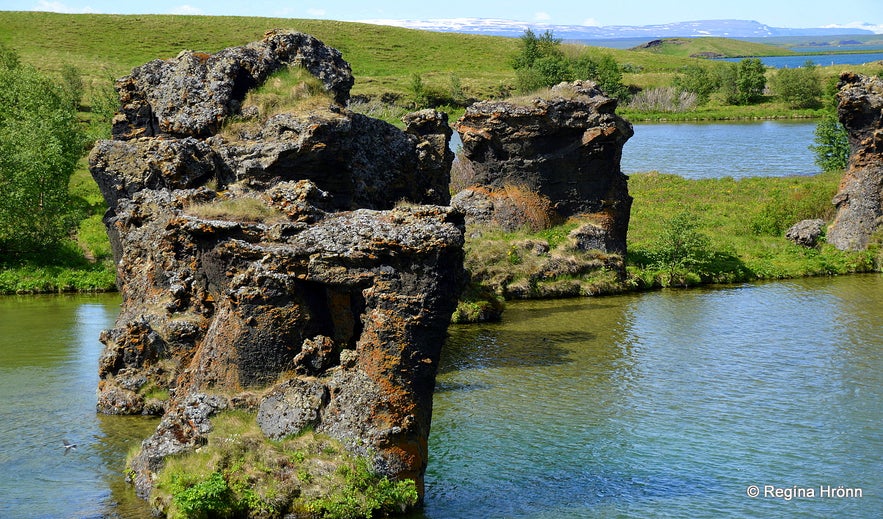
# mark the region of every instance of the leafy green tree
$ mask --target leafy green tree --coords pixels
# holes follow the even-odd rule
[[[120,107],[119,97],[114,87],[114,78],[109,75],[105,78],[94,82],[90,86],[90,105],[89,109],[90,115],[90,121],[87,131],[86,141],[89,148],[97,139],[111,139],[112,120],[116,112]]]
[[[412,95],[415,108],[420,109],[428,106],[428,101],[426,89],[421,76],[416,72],[412,74],[409,86]]]
[[[512,65],[516,72],[516,81],[521,92],[525,93],[542,88],[551,86],[561,82],[571,80],[573,73],[569,62],[560,48],[561,40],[554,37],[552,32],[548,30],[538,37],[532,30],[527,29],[520,39],[520,53],[513,58]]]
[[[710,74],[706,68],[695,64],[691,64],[684,67],[679,75],[674,78],[673,85],[677,89],[696,94],[700,103],[704,103],[708,101],[710,94],[718,89],[719,85],[719,79]]]
[[[593,79],[597,82],[601,89],[607,96],[614,97],[622,101],[626,101],[630,98],[630,93],[627,87],[622,83],[622,72],[620,67],[613,57],[606,55],[598,62],[597,72],[597,76]]]
[[[41,250],[56,243],[67,235],[74,223],[68,207],[68,182],[82,151],[83,142],[76,118],[76,112],[69,98],[55,83],[32,68],[21,64],[11,51],[0,48],[0,255]]]
[[[801,68],[780,68],[771,79],[770,86],[773,93],[792,108],[815,108],[821,105],[822,86],[820,77],[816,65],[811,61],[807,61]]]
[[[70,64],[64,64],[61,71],[63,92],[66,94],[75,109],[79,109],[80,104],[82,100],[84,91],[84,84],[80,70],[76,67]]]
[[[537,36],[529,27],[520,38],[520,52],[513,60],[513,66],[516,70],[533,67],[536,61],[541,58],[556,55],[564,56],[560,48],[561,40],[554,37],[553,33],[547,29],[542,35]]]
[[[745,58],[738,63],[727,67],[723,67],[719,73],[720,87],[726,102],[730,104],[749,104],[759,101],[762,97],[766,84],[765,69],[761,61],[757,58]]]
[[[834,115],[830,115],[819,121],[815,130],[814,144],[809,146],[815,155],[815,163],[825,171],[837,171],[846,169],[850,152],[847,131]]]
[[[588,53],[582,53],[571,61],[571,65],[575,79],[580,80],[593,79],[598,77],[598,64]]]
[[[740,104],[749,104],[758,101],[762,98],[766,82],[765,73],[765,68],[760,59],[756,58],[747,58],[740,61],[737,80],[737,88]]]

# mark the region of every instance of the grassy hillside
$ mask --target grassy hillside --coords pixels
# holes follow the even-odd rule
[[[274,18],[155,15],[106,15],[0,11],[0,42],[16,50],[24,61],[47,73],[59,73],[65,64],[75,65],[85,75],[87,85],[123,76],[133,68],[154,59],[175,57],[183,49],[210,52],[260,39],[266,31],[277,28],[297,30],[311,34],[339,50],[352,66],[356,82],[352,94],[376,96],[389,92],[407,96],[414,73],[420,75],[426,87],[448,89],[452,75],[456,75],[466,96],[479,99],[497,96],[514,88],[515,75],[509,61],[517,51],[520,41],[515,38],[431,32],[339,21]],[[691,54],[710,52],[733,56],[790,54],[789,50],[776,46],[722,38],[666,39],[662,45],[648,49],[616,49],[575,45],[564,45],[567,54],[588,54],[596,59],[608,54],[624,67],[624,83],[640,88],[650,88],[668,83],[685,65],[698,62]],[[837,75],[843,67],[824,67],[824,75]],[[701,61],[706,67],[725,66],[722,62]]]
[[[660,40],[655,40],[653,44],[640,47],[635,49],[665,56],[689,57],[703,53],[711,53],[725,57],[774,56],[795,54],[793,51],[780,47],[742,40],[714,37],[705,37],[701,38],[668,38]]]
[[[372,94],[405,90],[412,73],[420,73],[430,84],[435,76],[446,78],[453,72],[462,78],[463,86],[479,94],[514,77],[507,58],[515,52],[518,40],[510,38],[426,32],[392,27],[335,21],[268,18],[155,15],[79,15],[32,12],[0,12],[0,41],[16,50],[25,62],[32,64],[42,71],[56,73],[66,62],[79,68],[92,80],[123,76],[133,68],[154,59],[175,57],[183,49],[211,52],[261,39],[266,31],[277,28],[298,30],[315,36],[327,44],[340,50],[352,66],[356,82],[353,94]]]
[[[131,69],[154,59],[175,57],[183,49],[211,52],[260,39],[266,31],[277,28],[299,30],[313,35],[341,51],[352,67],[356,82],[352,94],[374,96],[391,93],[409,96],[413,74],[418,74],[427,88],[448,88],[455,74],[466,97],[479,98],[496,97],[514,88],[515,74],[509,61],[520,47],[516,38],[425,32],[399,28],[337,21],[266,18],[146,15],[83,15],[0,11],[0,42],[16,51],[24,61],[49,74],[60,74],[65,65],[73,65],[83,73],[87,88],[82,121],[90,121],[90,94],[110,85],[110,79],[126,75]],[[100,220],[105,205],[83,161],[71,180],[71,197],[84,215],[76,239],[52,257],[16,264],[0,263],[0,292],[106,289],[114,284],[108,243]],[[695,52],[716,52],[729,55],[788,53],[779,48],[717,38],[697,38],[676,44],[669,41],[656,50],[630,50],[568,45],[562,47],[568,55],[612,56],[625,71],[623,83],[642,89],[668,85],[685,65],[698,62],[708,67],[728,66],[722,62],[689,58]],[[817,112],[790,110],[781,103],[769,100],[757,105],[724,107],[713,103],[691,113],[659,115],[663,118],[701,119],[818,116]],[[630,246],[639,252],[645,244],[641,236],[663,217],[657,214],[642,219],[641,207],[659,207],[659,199],[674,199],[677,206],[690,205],[672,193],[641,193],[641,181],[636,180],[633,222],[630,231]],[[875,73],[879,68],[840,66],[821,68],[824,77],[836,76],[843,70]],[[678,192],[686,192],[677,177],[649,177]],[[817,273],[819,269],[801,266],[781,272],[774,268],[772,276],[803,272]],[[636,121],[653,115],[630,113],[622,106],[619,112]],[[750,258],[756,253],[740,251],[748,245],[739,243],[740,257]],[[831,190],[835,180],[827,178],[827,189]],[[783,237],[773,239],[783,247]],[[751,269],[764,272],[764,266]],[[756,190],[766,192],[762,184]]]

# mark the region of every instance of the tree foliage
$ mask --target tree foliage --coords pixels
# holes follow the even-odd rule
[[[846,130],[833,114],[819,121],[815,130],[814,144],[809,147],[815,155],[815,163],[825,171],[834,171],[843,170],[847,167],[850,149]]]
[[[72,99],[51,80],[41,75],[31,67],[21,64],[13,51],[0,48],[0,256],[11,253],[37,251],[53,245],[66,236],[74,223],[68,208],[68,183],[82,151],[83,144]]]
[[[564,81],[570,80],[571,74],[570,65],[560,48],[561,40],[554,37],[552,32],[548,30],[538,37],[531,29],[527,29],[520,39],[520,52],[513,58],[512,65],[516,72],[516,79],[519,90],[525,93],[542,88],[551,86]]]
[[[705,67],[696,64],[692,64],[684,67],[679,75],[674,78],[673,85],[676,89],[696,94],[700,104],[708,101],[710,94],[717,90],[720,85],[719,79],[710,74]]]
[[[718,76],[721,90],[727,103],[743,105],[754,103],[762,99],[764,89],[766,85],[765,68],[759,58],[745,58],[738,63],[721,69]]]
[[[773,93],[792,108],[818,108],[821,104],[822,86],[820,76],[816,66],[812,61],[807,61],[801,68],[780,68],[771,79],[770,86]]]
[[[662,280],[664,285],[687,284],[688,274],[699,275],[705,271],[712,255],[709,238],[699,230],[700,226],[696,216],[686,210],[676,214],[666,221],[663,230],[657,238],[651,256],[654,260],[653,267],[662,270],[667,278]]]
[[[567,58],[561,48],[561,40],[557,38],[548,30],[538,36],[528,28],[520,39],[520,51],[512,60],[512,65],[516,72],[516,79],[520,92],[526,93],[555,85],[563,81],[584,80],[594,80],[607,96],[625,99],[629,96],[629,90],[622,82],[622,69],[612,56],[606,55],[597,60],[584,53],[574,58]]]

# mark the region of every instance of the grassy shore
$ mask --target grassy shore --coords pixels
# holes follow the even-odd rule
[[[814,249],[796,245],[784,237],[787,228],[801,220],[817,218],[830,221],[834,208],[831,201],[838,188],[840,173],[832,172],[806,177],[689,179],[656,171],[629,175],[629,192],[634,197],[629,228],[625,278],[618,278],[609,267],[611,258],[597,253],[585,253],[573,248],[567,234],[581,223],[578,219],[572,219],[555,227],[537,232],[497,232],[472,233],[467,239],[467,264],[474,277],[470,300],[463,303],[455,318],[461,322],[477,320],[486,306],[489,292],[511,297],[534,297],[547,298],[607,294],[627,291],[706,284],[729,283],[879,271],[883,265],[883,236],[878,236],[869,250],[857,252],[840,251],[821,240]]]
[[[0,11],[0,42],[18,52],[23,61],[48,74],[58,75],[66,64],[80,69],[87,85],[80,118],[89,125],[96,96],[106,91],[112,79],[127,74],[132,68],[154,59],[175,57],[183,48],[210,52],[260,39],[266,31],[277,27],[308,32],[340,50],[352,66],[356,82],[352,94],[362,98],[397,97],[399,106],[379,105],[362,107],[373,115],[393,121],[406,109],[414,76],[420,76],[426,88],[440,90],[459,87],[465,97],[477,99],[497,97],[513,91],[516,77],[509,60],[517,51],[518,40],[513,38],[428,32],[347,22],[267,18],[141,15],[83,15]],[[740,267],[728,270],[720,266],[699,276],[704,280],[762,279],[864,270],[874,262],[865,255],[845,255],[822,246],[817,252],[791,248],[779,234],[763,235],[745,227],[754,212],[780,213],[794,208],[789,193],[801,183],[800,191],[820,203],[817,213],[831,210],[829,202],[838,181],[836,173],[811,179],[766,179],[691,181],[663,174],[634,175],[630,188],[635,198],[629,241],[632,279],[643,286],[652,278],[645,257],[660,223],[673,217],[675,208],[690,207],[701,215],[702,231],[711,237],[714,248],[729,258],[738,258]],[[76,236],[56,249],[37,255],[0,259],[0,293],[17,293],[112,290],[114,270],[101,218],[106,207],[82,160],[70,183],[72,200],[82,218]],[[732,56],[788,54],[783,48],[733,40],[704,38],[651,50],[630,50],[564,45],[566,53],[589,53],[595,60],[609,54],[627,70],[622,82],[640,89],[669,84],[684,65],[699,63],[712,67],[725,65],[689,58],[689,54],[706,51]],[[681,114],[635,112],[621,106],[619,113],[633,121],[798,118],[821,117],[819,110],[793,110],[769,97],[761,103],[747,106],[729,106],[714,102]],[[822,76],[829,79],[847,70],[865,73],[880,72],[878,65],[821,67]],[[744,194],[740,197],[718,196],[728,190]],[[548,231],[550,237],[563,234],[562,228]],[[453,120],[463,109],[449,108]]]

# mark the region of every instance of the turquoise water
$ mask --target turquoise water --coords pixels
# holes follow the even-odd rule
[[[0,518],[88,518],[111,517],[131,518],[148,517],[144,503],[136,499],[123,481],[124,460],[128,449],[149,434],[157,422],[137,417],[109,417],[96,414],[97,362],[102,346],[98,341],[99,331],[112,325],[118,311],[119,295],[95,296],[52,296],[0,297]],[[62,443],[64,439],[79,444],[77,448],[66,453]]]
[[[883,507],[883,287],[883,276],[875,275],[645,294],[566,301],[549,301],[509,304],[502,324],[454,328],[443,361],[435,400],[425,516],[431,518],[474,517],[554,518],[559,517],[879,517]],[[863,498],[841,499],[763,497],[765,485],[777,489],[812,488],[817,497],[824,485],[863,490]],[[750,485],[759,485],[761,497],[747,497]]]
[[[674,290],[590,299],[510,303],[502,323],[451,328],[435,396],[427,485],[425,518],[734,517],[880,517],[883,503],[883,275],[868,275],[791,281],[709,289]],[[126,452],[152,431],[156,421],[95,414],[99,330],[111,326],[118,310],[118,295],[66,297],[0,297],[0,518],[147,518],[148,504],[135,498],[122,473]],[[781,498],[745,495],[751,484],[781,490],[827,486],[862,490],[863,498]],[[80,444],[65,456],[63,438]]]

